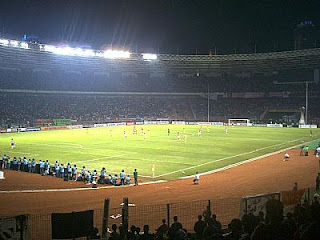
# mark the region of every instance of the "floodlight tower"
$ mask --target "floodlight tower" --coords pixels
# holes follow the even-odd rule
[[[318,83],[315,81],[308,81],[292,82],[282,82],[274,81],[273,83],[276,85],[292,85],[305,84],[305,123],[307,126],[308,120],[308,91],[310,90],[308,90],[310,82],[311,84],[314,83]]]
[[[210,122],[210,93],[209,89],[210,91],[209,86],[209,81],[208,84],[207,89],[208,87],[207,91],[208,89],[207,104],[208,107],[207,112],[208,110],[207,115],[207,122]]]

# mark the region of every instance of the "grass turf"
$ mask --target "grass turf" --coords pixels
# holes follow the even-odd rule
[[[99,170],[105,166],[109,174],[119,173],[123,168],[126,173],[131,175],[134,168],[138,169],[139,175],[152,179],[153,175],[157,179],[170,179],[193,174],[197,171],[204,172],[219,168],[291,146],[307,141],[320,138],[320,129],[313,129],[313,136],[309,134],[309,129],[286,128],[238,127],[228,127],[228,134],[225,134],[225,128],[221,126],[203,126],[202,136],[197,136],[199,126],[189,125],[145,125],[136,127],[138,135],[133,135],[133,126],[125,126],[98,128],[18,133],[0,135],[0,154],[6,154],[10,156],[19,156],[44,160],[49,158],[50,164],[57,160],[63,163],[77,164],[79,170],[83,165],[90,169],[95,169]],[[11,151],[10,142],[11,137],[16,143],[16,148]],[[141,126],[146,133],[146,140],[141,132]],[[181,140],[177,140],[177,132],[180,132]],[[169,127],[171,131],[170,137],[166,132]],[[127,138],[124,137],[124,131],[127,131]],[[186,141],[183,135],[187,135]]]

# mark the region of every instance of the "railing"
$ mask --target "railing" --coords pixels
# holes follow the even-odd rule
[[[130,230],[131,225],[142,228],[147,224],[150,228],[150,232],[154,232],[162,223],[162,219],[165,219],[168,226],[172,224],[174,216],[178,216],[178,220],[187,231],[193,233],[194,224],[197,220],[197,215],[204,215],[209,212],[216,215],[221,224],[225,227],[235,218],[239,218],[241,209],[241,198],[231,198],[227,199],[202,200],[187,202],[181,202],[165,204],[149,205],[133,205],[129,204],[121,207],[108,209],[108,203],[104,209],[98,209],[94,210],[93,219],[93,225],[99,229],[100,236],[104,231],[107,237],[113,223],[119,226],[124,224],[124,220]],[[46,213],[42,214],[32,214],[28,215],[28,220],[25,227],[27,233],[28,239],[52,239],[52,232],[51,213]],[[308,188],[295,191],[291,191],[281,192],[282,200],[287,210],[290,209],[296,204],[306,201],[310,203],[316,190]],[[123,216],[127,211],[128,217],[125,221]],[[104,230],[102,225],[105,224],[106,228]],[[106,202],[110,201],[106,198]]]

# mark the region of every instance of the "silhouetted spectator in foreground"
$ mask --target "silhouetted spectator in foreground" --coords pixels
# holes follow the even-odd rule
[[[293,236],[290,236],[290,232],[287,225],[283,224],[283,210],[284,206],[283,205],[280,201],[275,199],[270,199],[266,204],[266,223],[260,223],[254,231],[252,235],[252,240],[265,240],[263,239],[270,240],[268,239],[273,240],[292,239]]]
[[[164,219],[162,219],[162,225],[160,226],[156,229],[156,233],[157,239],[162,240],[160,239],[164,239],[164,237],[167,233],[169,228],[167,224],[166,225],[166,220]]]
[[[250,213],[245,215],[242,217],[242,223],[244,232],[242,235],[241,240],[249,240],[251,239],[251,235],[256,227],[257,227],[260,221],[261,217],[259,215],[258,217],[253,215],[254,214]]]
[[[144,230],[144,234],[141,235],[140,240],[153,240],[156,238],[151,234],[149,232],[149,225],[144,225],[143,230]]]
[[[94,227],[91,232],[90,235],[89,239],[100,239],[99,231],[97,227]]]
[[[220,231],[213,225],[213,220],[210,218],[208,222],[208,226],[204,229],[203,233],[203,237],[206,239],[212,239],[213,235],[214,236],[217,238],[221,235]]]
[[[195,234],[196,232],[197,239],[201,239],[203,234],[204,229],[206,228],[206,224],[205,223],[202,219],[202,215],[199,215],[198,217],[198,221],[195,223],[194,228]]]
[[[239,240],[241,238],[242,234],[242,223],[240,219],[233,219],[229,225],[228,226],[229,233],[225,235],[224,239],[227,240]]]
[[[265,220],[264,212],[263,211],[259,211],[258,216],[258,217],[260,221],[260,222],[264,222]]]
[[[177,235],[179,230],[182,229],[182,225],[179,221],[178,223],[178,217],[176,216],[174,216],[174,222],[171,226],[168,233],[169,233],[170,240],[171,239],[177,239],[178,236]]]
[[[317,205],[312,205],[310,211],[311,217],[311,221],[307,224],[302,233],[300,239],[303,240],[315,239],[319,239],[320,233],[320,208],[319,204]]]
[[[293,218],[293,214],[290,212],[288,212],[285,221],[284,219],[284,224],[287,226],[291,236],[295,236],[294,235],[297,230],[297,226]]]
[[[213,224],[220,232],[222,229],[222,223],[221,225],[220,221],[216,220],[217,217],[216,214],[213,214],[212,216]]]
[[[130,230],[127,235],[127,239],[130,240],[135,240],[136,239],[135,236],[135,232],[136,228],[133,224],[130,228]]]
[[[120,236],[118,232],[117,234],[117,226],[116,224],[112,224],[112,231],[110,235],[109,240],[120,240]]]

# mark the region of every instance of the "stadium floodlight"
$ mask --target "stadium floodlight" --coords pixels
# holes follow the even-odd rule
[[[130,58],[131,53],[127,51],[115,50],[107,50],[103,52],[103,57],[108,58],[114,59],[117,58],[122,58],[127,59],[125,58]]]
[[[9,44],[9,40],[4,39],[0,39],[0,45],[8,46]]]
[[[51,52],[55,54],[64,55],[70,55],[72,53],[72,49],[69,47],[57,47],[50,45],[45,45],[44,47],[45,51],[47,51]]]
[[[57,47],[50,45],[45,45],[41,47],[46,51],[51,52],[55,54],[73,56],[81,56],[86,57],[95,56],[95,54],[93,50],[89,49],[74,48],[68,47]]]
[[[51,45],[43,45],[43,48],[45,51],[52,52],[54,53],[56,49],[56,47]]]
[[[98,51],[95,53],[95,56],[100,57],[104,57],[104,52]]]
[[[58,53],[62,55],[74,55],[75,53],[74,49],[73,49],[70,47],[65,47],[61,48],[56,48],[58,49]]]
[[[10,45],[14,47],[18,47],[19,46],[19,42],[14,40],[10,40]]]
[[[155,54],[147,53],[143,53],[142,56],[144,60],[156,60],[157,59],[157,55]]]
[[[95,56],[95,54],[93,50],[89,49],[84,49],[78,48],[73,50],[74,55],[86,57],[91,57]]]
[[[27,49],[29,49],[29,47],[28,43],[24,42],[21,42],[20,44],[20,48]]]

